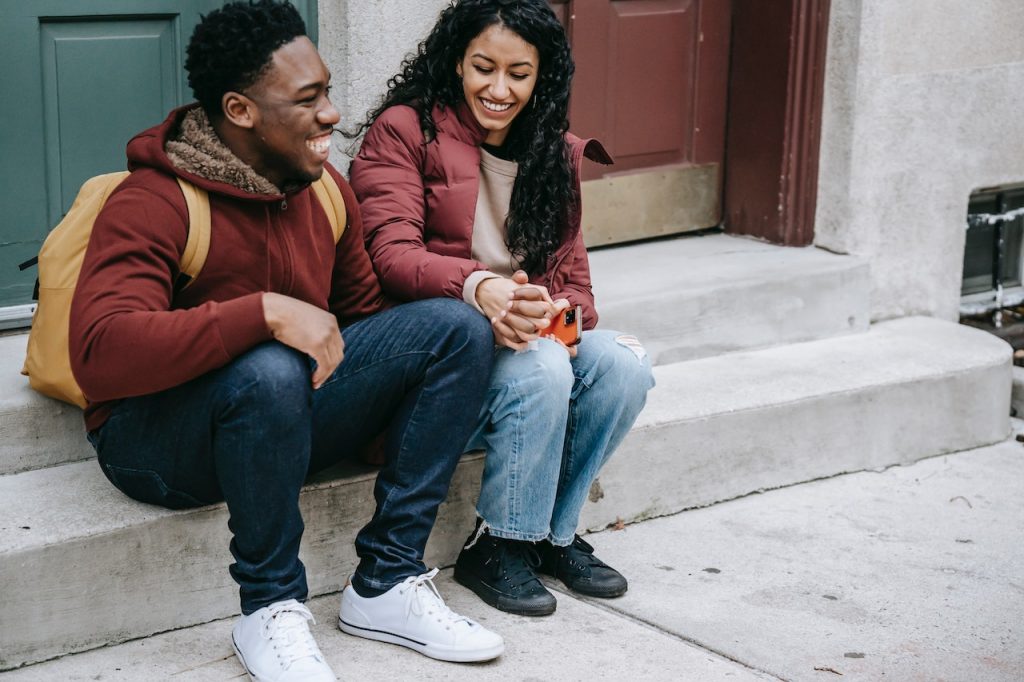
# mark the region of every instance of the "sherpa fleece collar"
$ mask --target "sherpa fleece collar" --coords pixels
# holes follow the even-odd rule
[[[236,156],[218,137],[205,112],[200,106],[190,110],[182,117],[178,132],[165,143],[165,150],[168,158],[176,168],[211,181],[224,183],[250,193],[264,195],[278,195],[282,193],[277,187]]]

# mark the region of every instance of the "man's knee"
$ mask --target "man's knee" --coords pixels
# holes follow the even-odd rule
[[[486,317],[464,302],[456,299],[438,298],[423,302],[430,307],[432,316],[449,330],[461,333],[474,342],[480,342],[493,345],[493,333]]]
[[[312,390],[311,381],[312,368],[307,355],[275,341],[257,346],[234,360],[223,372],[222,381],[230,390],[232,400],[241,400],[255,407],[265,406],[276,411],[308,407],[311,403]]]
[[[444,298],[437,298],[419,301],[409,305],[415,307],[416,313],[428,320],[431,327],[443,340],[444,346],[449,353],[467,356],[467,361],[484,366],[489,371],[493,354],[493,334],[490,324],[485,317],[473,308],[460,300]]]

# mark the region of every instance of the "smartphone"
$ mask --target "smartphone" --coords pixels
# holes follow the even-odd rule
[[[556,337],[568,347],[580,343],[582,332],[582,307],[578,305],[564,310],[553,320],[551,325],[540,335]]]

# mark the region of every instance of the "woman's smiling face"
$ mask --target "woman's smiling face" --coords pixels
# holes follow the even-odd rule
[[[539,55],[537,49],[514,32],[495,23],[486,29],[470,42],[456,70],[462,81],[465,98],[476,119],[488,132],[485,143],[498,146],[504,142],[513,121],[529,103],[537,80],[539,66]]]

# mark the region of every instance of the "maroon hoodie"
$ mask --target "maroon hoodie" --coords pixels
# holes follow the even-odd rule
[[[114,191],[96,220],[72,304],[70,323],[70,353],[73,373],[89,402],[85,415],[87,429],[96,429],[108,418],[111,401],[156,392],[177,386],[226,364],[271,336],[264,319],[262,293],[279,292],[333,312],[343,326],[381,309],[385,303],[363,242],[363,230],[357,203],[350,187],[331,166],[326,166],[341,188],[348,214],[348,228],[336,246],[328,218],[308,187],[285,194],[255,194],[175,168],[165,152],[165,141],[174,136],[188,107],[173,111],[162,124],[137,135],[128,145],[129,177]],[[208,191],[211,213],[210,251],[202,272],[188,288],[180,288],[179,265],[187,237],[187,208],[176,175]]]
[[[487,134],[464,102],[453,108],[435,107],[433,114],[438,137],[427,145],[415,109],[401,105],[386,109],[370,128],[350,169],[352,185],[361,203],[371,258],[387,294],[402,301],[444,296],[461,299],[464,282],[471,273],[487,267],[471,258],[473,229],[479,184],[480,147]],[[553,298],[566,298],[574,305],[582,305],[584,329],[592,329],[597,323],[587,255],[581,229],[581,208],[578,201],[570,209],[569,221],[561,227],[561,241],[545,272],[532,276],[530,281],[545,286]],[[596,140],[585,140],[566,134],[579,195],[579,169],[584,156],[609,165],[613,160]]]

